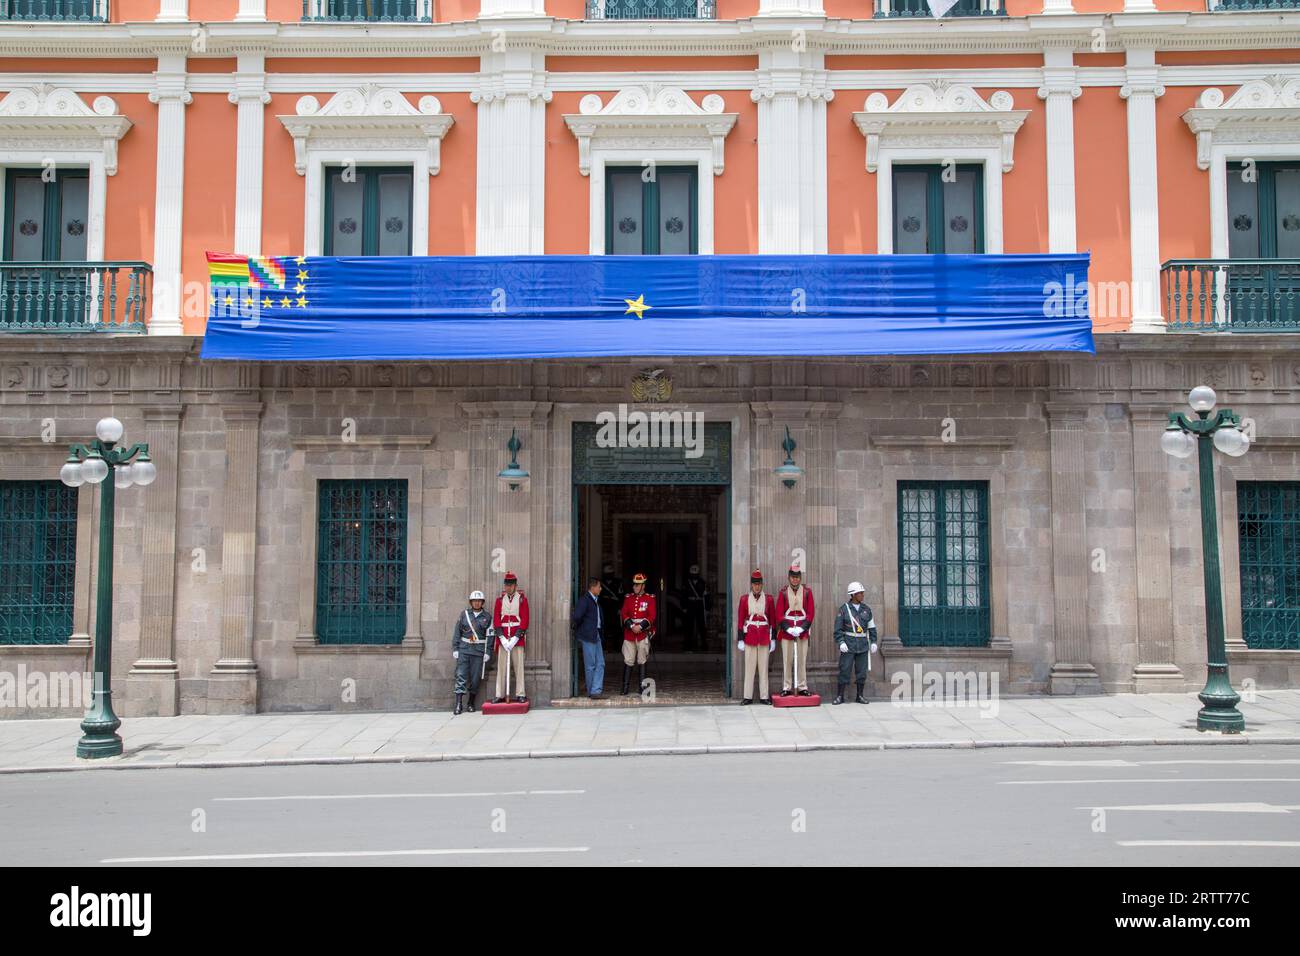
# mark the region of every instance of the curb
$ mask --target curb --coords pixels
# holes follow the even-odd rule
[[[282,766],[393,764],[488,760],[660,756],[811,752],[835,752],[956,749],[1187,746],[1192,745],[1241,746],[1249,744],[1300,746],[1300,736],[1265,736],[1234,735],[1214,737],[985,740],[960,739],[928,741],[813,741],[794,743],[624,747],[533,751],[529,750],[433,753],[404,755],[374,754],[339,756],[244,758],[180,758],[166,761],[116,762],[119,758],[73,764],[0,766],[0,775],[70,772],[104,770],[219,769]]]

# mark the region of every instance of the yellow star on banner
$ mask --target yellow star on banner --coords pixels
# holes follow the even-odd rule
[[[300,296],[297,300],[297,303],[300,308],[305,308],[308,304],[308,300],[304,297]]]
[[[269,296],[263,299],[262,304],[263,308],[270,309],[273,305],[273,301]]]
[[[299,270],[296,277],[300,280],[306,280],[308,277],[308,272],[303,270]]]
[[[291,305],[291,299],[287,296],[283,296],[280,302],[281,308],[289,308]]]
[[[301,295],[305,291],[305,287],[302,283],[298,283],[294,289],[295,293]]]
[[[635,313],[637,319],[643,318],[643,312],[653,307],[645,303],[644,298],[644,294],[640,294],[635,300],[626,298],[623,300],[627,303],[628,307],[624,314],[628,314]]]
[[[295,263],[299,265],[305,265],[306,261],[305,257],[300,256],[295,258]]]

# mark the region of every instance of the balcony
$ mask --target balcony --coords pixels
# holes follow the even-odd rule
[[[432,22],[432,0],[303,0],[303,22],[341,22],[424,23]]]
[[[1170,260],[1161,267],[1161,287],[1168,331],[1247,332],[1300,332],[1300,259],[1222,259],[1218,260]]]
[[[1211,12],[1221,12],[1262,11],[1300,9],[1300,0],[1207,0],[1208,8]]]
[[[0,0],[0,21],[65,22],[108,22],[108,0]]]
[[[0,332],[144,332],[152,273],[150,265],[138,262],[0,262]]]
[[[927,0],[875,0],[874,18],[912,18],[933,16]],[[1004,0],[958,0],[943,16],[948,17],[1007,16]]]
[[[716,19],[716,0],[587,0],[585,20],[659,20],[682,19]]]

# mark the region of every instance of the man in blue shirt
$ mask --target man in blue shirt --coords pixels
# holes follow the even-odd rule
[[[575,602],[571,620],[571,626],[582,648],[587,689],[589,698],[596,700],[602,697],[605,665],[604,652],[601,637],[603,621],[600,603],[601,581],[594,577],[589,579],[587,592]]]

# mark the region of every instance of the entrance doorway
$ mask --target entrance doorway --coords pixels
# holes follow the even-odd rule
[[[730,564],[730,425],[705,425],[705,454],[684,460],[682,448],[601,448],[596,442],[595,425],[574,424],[573,561],[574,599],[579,598],[590,576],[613,584],[603,596],[602,609],[607,624],[604,642],[606,661],[605,697],[613,704],[708,703],[729,696],[731,659],[727,651]],[[627,698],[620,694],[623,673],[622,638],[616,611],[638,572],[647,575],[647,592],[656,597],[655,635],[646,672],[649,683],[639,695],[635,671]],[[584,694],[580,649],[573,647],[571,680],[574,699]],[[690,600],[697,595],[707,595],[703,602]]]

